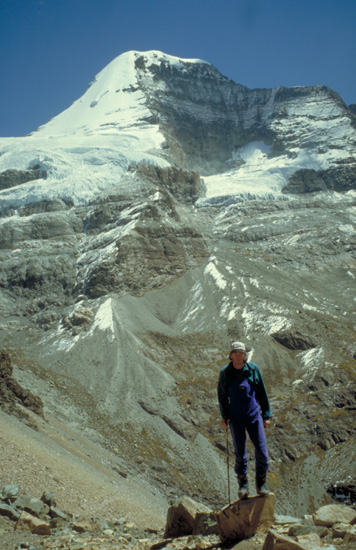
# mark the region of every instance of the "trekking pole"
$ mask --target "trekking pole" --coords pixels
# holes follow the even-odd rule
[[[226,428],[226,452],[227,470],[228,489],[228,499],[229,505],[231,504],[230,493],[230,485],[229,466],[229,449],[228,432],[228,428]]]

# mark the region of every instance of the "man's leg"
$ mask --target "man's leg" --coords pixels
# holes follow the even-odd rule
[[[255,448],[256,475],[267,475],[269,463],[267,446],[264,427],[263,424],[263,420],[259,413],[248,422],[246,427],[250,438]]]
[[[266,485],[266,477],[268,470],[269,460],[265,434],[262,417],[258,414],[255,418],[251,419],[247,426],[247,430],[251,440],[255,448],[256,474],[256,490],[258,495],[265,496],[270,493],[268,488]]]
[[[246,433],[244,425],[230,422],[230,429],[232,436],[234,446],[235,454],[235,470],[237,477],[239,488],[238,496],[242,499],[247,499],[249,492],[248,479],[247,475],[248,467],[246,447]]]
[[[229,424],[235,451],[235,471],[237,475],[246,475],[248,470],[248,465],[246,447],[246,434],[245,425],[241,424],[230,421]]]

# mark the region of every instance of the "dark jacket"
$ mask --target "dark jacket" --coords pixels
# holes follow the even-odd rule
[[[256,398],[261,409],[262,417],[265,419],[270,419],[270,410],[268,397],[262,376],[257,365],[250,362],[246,362],[242,370],[242,374],[255,386],[255,390]],[[232,362],[229,363],[229,364],[222,368],[219,375],[218,390],[218,397],[221,416],[225,421],[229,419],[229,390],[228,392],[229,385],[234,369]]]

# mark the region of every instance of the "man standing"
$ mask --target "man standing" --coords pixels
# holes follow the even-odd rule
[[[246,449],[246,432],[247,432],[255,448],[256,478],[256,490],[258,495],[265,496],[270,493],[266,485],[266,477],[268,470],[268,453],[264,429],[270,425],[270,411],[268,398],[262,376],[257,365],[251,362],[247,362],[247,350],[244,342],[232,342],[229,364],[222,368],[220,372],[218,386],[218,397],[223,427],[226,429],[230,428],[235,451],[235,471],[237,475],[239,487],[238,498],[247,498],[249,493],[247,471],[248,473],[248,465]]]

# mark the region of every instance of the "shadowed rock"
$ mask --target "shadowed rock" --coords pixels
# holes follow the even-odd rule
[[[252,536],[258,531],[267,531],[272,525],[274,521],[274,505],[275,499],[272,493],[267,498],[255,497],[249,498],[245,500],[239,500],[226,507],[217,514],[217,520],[220,536],[223,541],[243,540]]]
[[[174,505],[173,505],[168,509],[166,525],[164,537],[177,537],[192,534],[198,534],[199,529],[197,525],[201,525],[204,532],[207,528],[206,523],[204,523],[203,518],[211,515],[212,511],[204,505],[196,502],[188,497],[184,496]]]

